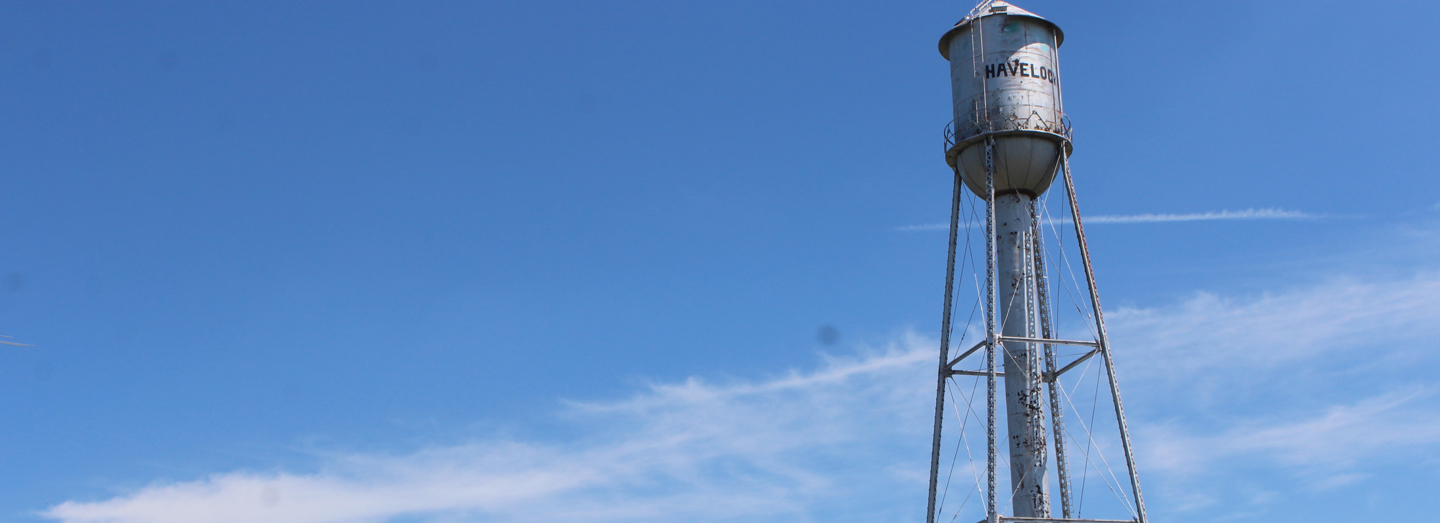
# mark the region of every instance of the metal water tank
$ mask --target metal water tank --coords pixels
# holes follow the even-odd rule
[[[1039,16],[1002,1],[983,3],[942,36],[938,47],[951,66],[954,120],[947,130],[947,163],[958,168],[967,186],[978,195],[985,196],[985,138],[994,138],[995,189],[998,195],[1016,191],[1034,197],[1046,191],[1053,180],[1062,150],[1067,156],[1071,150],[1071,126],[1063,111],[1057,49],[1064,39],[1059,27]]]

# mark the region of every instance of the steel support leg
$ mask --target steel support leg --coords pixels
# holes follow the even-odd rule
[[[986,203],[986,291],[985,302],[987,311],[986,325],[987,419],[987,519],[992,523],[998,523],[998,508],[995,489],[997,464],[996,447],[996,352],[998,348],[997,316],[999,312],[995,275],[997,262],[996,245],[996,217],[994,179],[994,140],[986,137],[985,144]]]
[[[953,291],[960,207],[963,185],[957,164],[955,173],[950,226],[950,234],[946,269],[945,292],[943,305],[936,401],[933,434],[929,492],[927,506],[927,523],[935,523],[938,480],[938,471],[940,460],[942,427],[945,392],[945,380],[949,377],[948,353],[951,331]]]
[[[1124,413],[1117,381],[1092,266],[1078,208],[1078,204],[1067,158],[1062,152],[1061,164],[1070,207],[1090,296],[1097,329],[1099,348],[1104,364],[1110,388],[1123,450],[1133,491],[1137,523],[1148,523],[1147,517],[1135,464],[1132,446]]]

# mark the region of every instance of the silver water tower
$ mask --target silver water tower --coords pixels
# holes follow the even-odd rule
[[[1058,49],[1065,37],[1057,24],[1003,1],[986,1],[940,37],[939,51],[950,63],[954,119],[946,134],[946,159],[955,174],[933,445],[928,522],[934,523],[946,381],[957,375],[984,377],[987,383],[988,433],[987,520],[1036,523],[1072,521],[1070,493],[1057,379],[1074,364],[1099,354],[1106,370],[1133,495],[1130,521],[1147,523],[1090,261],[1069,172],[1068,157],[1072,149],[1070,122],[1063,110]],[[1050,188],[1058,173],[1063,173],[1095,321],[1095,341],[1057,340],[1047,300],[1047,275],[1037,199]],[[986,235],[985,340],[952,360],[950,356],[951,313],[962,185],[986,202]],[[1013,514],[1001,516],[996,501],[997,380],[1003,380],[1003,399]],[[1054,347],[1067,344],[1089,348],[1089,352],[1062,367]],[[1051,512],[1051,455],[1063,509],[1058,517]],[[983,349],[984,371],[957,370],[958,364]],[[996,368],[997,352],[1004,368]]]

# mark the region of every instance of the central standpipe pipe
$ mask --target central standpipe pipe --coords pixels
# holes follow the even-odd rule
[[[1019,517],[1050,517],[1046,459],[1047,454],[1042,373],[1042,355],[1038,344],[1006,341],[1003,346],[1005,403],[1011,479],[1013,515]],[[1031,197],[1017,191],[995,197],[997,266],[996,271],[1002,336],[1038,338],[1033,319],[1036,315],[1033,242],[1031,236],[1033,221],[1030,211]]]

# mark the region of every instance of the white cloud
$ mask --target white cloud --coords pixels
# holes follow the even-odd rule
[[[1165,399],[1167,422],[1140,424],[1137,430],[1142,469],[1160,471],[1175,478],[1212,473],[1236,463],[1255,463],[1304,475],[1311,488],[1329,488],[1359,481],[1382,464],[1358,464],[1359,459],[1418,449],[1440,450],[1440,408],[1432,391],[1433,375],[1409,371],[1434,366],[1434,339],[1440,336],[1440,274],[1423,274],[1386,280],[1337,279],[1245,299],[1202,294],[1171,306],[1148,309],[1124,308],[1106,313],[1125,389]],[[1327,406],[1297,400],[1306,397],[1335,402]],[[1243,418],[1232,411],[1238,407],[1247,411]],[[1235,397],[1199,398],[1229,393]]]
[[[904,226],[896,227],[894,230],[904,232],[925,231],[948,230],[950,225],[947,223],[932,223],[930,224],[925,224]]]
[[[1440,274],[1421,274],[1413,277],[1374,282],[1341,279],[1248,299],[1227,298],[1205,293],[1174,306],[1154,309],[1123,308],[1106,314],[1117,351],[1128,376],[1132,369],[1143,377],[1173,376],[1206,368],[1225,368],[1230,372],[1267,371],[1272,367],[1329,355],[1364,352],[1376,358],[1416,350],[1432,350],[1433,343],[1411,344],[1398,343],[1440,337]]]
[[[1330,406],[1318,414],[1297,420],[1270,422],[1233,422],[1233,426],[1216,434],[1197,435],[1177,427],[1161,425],[1145,427],[1143,457],[1148,468],[1183,473],[1192,473],[1205,469],[1214,462],[1240,456],[1262,457],[1268,461],[1308,471],[1326,471],[1318,486],[1331,487],[1362,479],[1363,475],[1350,470],[1360,460],[1386,454],[1406,453],[1417,447],[1433,447],[1440,442],[1440,420],[1433,415],[1436,409],[1423,401],[1434,397],[1433,391],[1422,388],[1413,388],[1363,399],[1350,404]]]
[[[1323,217],[1303,212],[1269,208],[1264,209],[1249,209],[1238,211],[1225,210],[1200,213],[1172,214],[1103,215],[1082,218],[1084,223],[1106,224],[1121,223],[1149,223],[1203,221],[1224,220],[1284,220],[1317,219]]]
[[[1303,220],[1324,218],[1324,216],[1289,210],[1271,208],[1257,209],[1252,208],[1238,211],[1223,210],[1200,213],[1170,214],[1102,215],[1082,217],[1085,224],[1122,224],[1233,220]],[[896,227],[896,231],[906,232],[948,230],[949,223],[933,223]],[[1068,218],[1052,220],[1057,223],[1070,223]]]
[[[887,491],[910,501],[922,495],[928,406],[933,404],[933,341],[907,335],[883,353],[856,358],[832,358],[819,370],[762,381],[715,385],[694,378],[678,384],[660,384],[623,402],[573,404],[567,414],[592,436],[560,446],[512,441],[490,441],[390,456],[354,454],[329,458],[321,470],[305,474],[234,472],[191,481],[157,484],[102,501],[61,503],[42,515],[67,523],[217,523],[262,521],[280,523],[375,522],[406,515],[433,518],[478,518],[487,521],[713,521],[743,518],[759,521],[803,521],[826,505],[863,509],[855,501]]]
[[[353,454],[325,457],[318,470],[274,473],[236,471],[188,481],[160,483],[97,501],[70,501],[49,508],[41,515],[66,523],[217,523],[262,521],[280,523],[381,522],[389,519],[519,521],[805,521],[916,520],[922,513],[934,381],[934,341],[906,334],[881,352],[850,358],[828,358],[818,369],[761,380],[714,383],[698,379],[654,385],[624,401],[571,403],[563,417],[587,436],[552,444],[498,439],[394,455]],[[1121,309],[1108,314],[1128,399],[1156,394],[1174,377],[1289,371],[1301,364],[1348,354],[1374,359],[1430,347],[1400,343],[1440,335],[1440,276],[1423,275],[1388,281],[1337,280],[1248,299],[1201,295],[1173,306],[1151,309]],[[1175,492],[1171,507],[1227,506],[1223,494],[1173,486],[1188,476],[1240,461],[1292,471],[1321,470],[1308,484],[1319,489],[1361,480],[1377,466],[1363,459],[1402,448],[1410,457],[1435,456],[1440,448],[1440,428],[1432,388],[1422,386],[1359,397],[1353,391],[1330,406],[1296,410],[1279,404],[1242,419],[1179,405],[1162,420],[1133,418],[1142,473],[1156,473],[1162,492]],[[972,487],[967,474],[957,472],[955,493]],[[1118,466],[1112,445],[1102,445],[1113,464]]]

